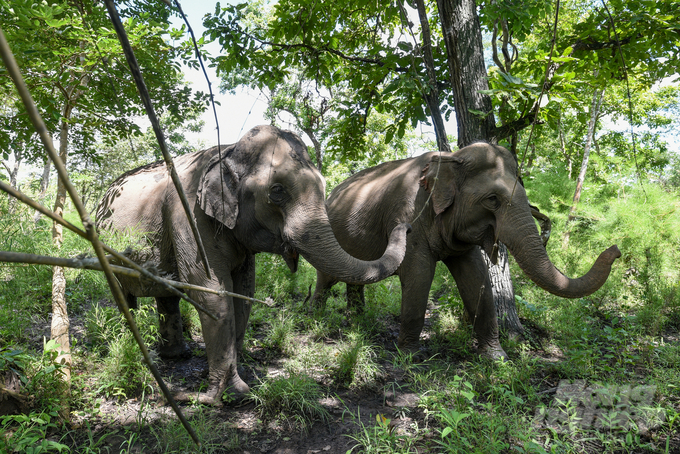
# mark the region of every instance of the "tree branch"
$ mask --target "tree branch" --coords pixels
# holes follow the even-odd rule
[[[364,63],[384,67],[385,63],[381,59],[355,56],[348,55],[336,49],[333,49],[327,46],[317,48],[305,43],[293,44],[284,44],[263,40],[242,30],[241,33],[248,38],[259,43],[261,46],[271,46],[275,52],[276,51],[298,49],[302,48],[310,51],[315,54],[326,53],[330,53],[339,57],[347,61],[358,63]],[[409,68],[404,68],[397,66],[393,70],[404,73],[408,72]]]
[[[5,160],[1,160],[3,161],[0,161],[7,171],[9,176],[11,176],[12,172],[7,163]]]
[[[14,263],[26,263],[42,265],[57,266],[80,269],[99,271],[103,271],[103,268],[98,258],[94,257],[76,258],[63,258],[37,255],[33,254],[3,251],[0,251],[0,261]],[[260,300],[224,290],[215,290],[204,287],[163,278],[156,276],[157,278],[174,287],[179,289],[197,291],[216,294],[222,296],[230,296],[242,299],[248,301],[261,303],[273,308],[273,302]],[[111,269],[117,274],[139,279],[143,279],[142,274],[138,271],[130,268],[114,265],[110,265]],[[200,305],[196,304],[196,308],[202,312],[210,313]]]

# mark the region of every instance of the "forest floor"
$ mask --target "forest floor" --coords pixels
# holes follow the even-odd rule
[[[220,452],[294,454],[365,452],[358,440],[380,437],[409,438],[416,441],[408,452],[444,452],[438,444],[441,439],[441,427],[420,403],[422,396],[411,387],[403,369],[388,358],[398,353],[395,346],[399,326],[396,316],[386,321],[382,338],[372,338],[385,352],[378,360],[382,373],[378,384],[372,387],[353,389],[335,385],[312,371],[307,372],[322,384],[326,397],[319,401],[327,411],[327,417],[301,429],[295,420],[288,420],[284,417],[268,418],[261,414],[255,401],[247,399],[225,403],[221,409],[182,405],[183,412],[193,424],[224,432],[224,439],[210,433],[210,442],[201,452]],[[177,436],[182,431],[173,412],[156,391],[145,398],[121,399],[99,397],[91,411],[82,411],[72,421],[67,436],[56,434],[52,437],[72,447],[73,452],[144,453],[165,452],[159,446],[160,438]],[[574,385],[581,392],[594,390],[584,381],[577,381],[567,389],[567,382],[546,368],[545,373],[532,377],[532,385],[547,409],[552,407],[553,415],[544,416],[537,411],[533,420],[534,429],[548,436],[569,436],[569,418],[561,418],[558,402],[566,397],[574,397]],[[190,345],[193,354],[190,358],[173,361],[159,361],[158,367],[172,391],[198,391],[204,386],[208,370],[201,336],[194,335]],[[283,363],[285,354],[275,355],[263,348],[254,347],[246,350],[240,369],[241,377],[253,387],[265,379],[288,375]],[[680,433],[661,437],[658,432],[664,425],[663,416],[649,415],[639,431],[642,440],[661,440],[665,446],[658,446],[658,450],[624,448],[620,452],[659,452],[680,453]],[[553,348],[531,349],[530,354],[543,363],[560,362],[563,358],[561,352]],[[576,452],[601,453],[603,448],[594,437],[583,438]],[[429,311],[422,338],[424,347],[419,356],[427,358],[432,312]],[[82,320],[75,316],[72,320],[72,336],[83,341]],[[678,343],[678,332],[665,334],[665,342]],[[309,340],[305,335],[295,336],[293,342],[303,344]],[[42,332],[33,331],[34,342],[42,342]],[[460,364],[472,358],[448,356]],[[337,339],[327,338],[322,341],[329,346],[335,344]],[[388,430],[378,430],[380,417]],[[73,373],[88,375],[88,371],[76,368]],[[535,338],[541,340],[541,331],[532,330]],[[415,367],[427,368],[429,363],[425,360]],[[577,398],[582,407],[587,398]],[[532,326],[530,321],[523,320],[528,329]],[[633,406],[643,398],[630,400]],[[81,450],[86,445],[97,449]],[[579,419],[585,415],[580,407]],[[628,431],[621,431],[621,437],[625,437]]]

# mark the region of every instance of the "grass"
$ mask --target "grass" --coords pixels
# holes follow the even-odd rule
[[[329,412],[318,402],[324,395],[319,385],[312,379],[305,375],[296,375],[289,377],[279,377],[265,380],[251,391],[251,395],[262,418],[270,420],[276,419],[295,429],[307,429],[316,421],[326,422],[329,418]]]
[[[202,406],[198,406],[191,410],[187,419],[196,432],[202,446],[198,447],[176,417],[168,417],[151,426],[151,433],[153,437],[152,449],[159,453],[178,454],[189,452],[207,454],[228,452],[238,448],[244,442],[244,438],[240,436],[232,424],[222,420],[210,409]]]
[[[343,385],[351,389],[363,387],[376,387],[376,382],[380,377],[382,373],[381,367],[377,362],[377,349],[365,339],[365,335],[357,331],[349,332],[345,341],[341,343],[336,354],[335,366],[333,369],[334,377],[337,384]]]

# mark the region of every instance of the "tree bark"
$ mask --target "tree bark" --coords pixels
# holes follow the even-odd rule
[[[510,276],[509,259],[507,248],[504,244],[499,242],[498,260],[495,266],[484,252],[483,256],[489,269],[490,280],[495,302],[496,309],[499,327],[502,331],[507,333],[510,338],[520,336],[524,333],[524,329],[518,316],[514,295],[514,290],[512,279],[506,276]]]
[[[63,267],[55,266],[53,270],[51,338],[59,344],[59,354],[55,362],[65,365],[62,369],[65,382],[70,382],[70,371],[71,361],[69,331],[70,323],[65,296],[66,281]],[[68,120],[71,110],[67,100],[67,106],[64,110],[64,116],[61,122],[59,155],[62,162],[66,165],[68,145]],[[66,189],[62,179],[59,179],[53,212],[59,216],[63,217],[64,207],[66,199]],[[52,238],[55,248],[60,249],[63,242],[63,228],[60,223],[53,222]]]
[[[461,148],[472,143],[476,140],[485,140],[495,143],[495,120],[490,97],[480,91],[489,89],[484,58],[483,45],[480,22],[476,10],[477,6],[474,0],[437,0],[444,41],[446,46],[457,121],[458,137],[458,146]]]
[[[314,133],[313,129],[311,128],[305,128],[304,131],[312,142],[315,150],[316,159],[317,163],[317,169],[322,173],[323,163],[322,148],[321,144]]]
[[[9,182],[12,187],[18,189],[18,171],[20,167],[23,157],[23,143],[19,142],[16,146],[14,150],[14,159],[15,157],[13,168],[9,169],[4,161],[3,162],[9,173],[10,182]],[[8,213],[13,215],[16,205],[17,200],[13,197],[8,195],[9,198],[8,203]]]
[[[593,93],[593,98],[591,104],[586,143],[584,149],[584,153],[579,174],[577,178],[577,183],[565,229],[563,241],[563,248],[567,248],[570,237],[570,225],[575,218],[576,209],[579,202],[588,166],[590,152],[593,141],[595,128],[604,96],[605,88],[596,88]]]

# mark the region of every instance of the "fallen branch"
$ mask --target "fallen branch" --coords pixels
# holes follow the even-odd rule
[[[3,401],[4,399],[2,396],[3,393],[23,403],[24,402],[28,399],[28,396],[21,394],[6,388],[3,384],[0,383],[0,401]]]
[[[81,258],[65,258],[46,256],[24,253],[0,251],[0,261],[14,263],[27,263],[41,265],[58,266],[79,269],[85,269],[99,271],[103,271],[102,266],[98,259],[93,257]],[[225,290],[217,290],[154,276],[159,280],[177,289],[189,290],[216,294],[222,296],[229,296],[242,299],[251,302],[257,302],[273,308],[274,302],[261,300]],[[141,273],[133,269],[116,265],[109,265],[115,274],[128,276],[133,278],[142,279],[145,278]],[[210,315],[210,312],[196,303],[196,308]]]

